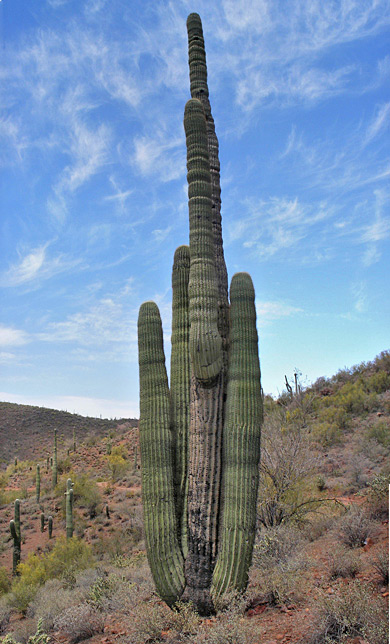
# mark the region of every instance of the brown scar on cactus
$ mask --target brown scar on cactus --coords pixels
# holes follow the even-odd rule
[[[161,320],[157,304],[148,301],[140,307],[138,323],[140,388],[140,436],[142,487],[147,555],[157,591],[166,603],[172,607],[179,600],[190,601],[201,615],[213,614],[216,599],[230,590],[243,591],[247,584],[255,534],[262,407],[254,290],[251,278],[247,273],[238,273],[232,278],[229,303],[222,239],[218,144],[208,96],[207,71],[201,20],[198,14],[191,14],[187,19],[191,97],[185,108],[184,124],[186,136],[190,235],[189,246],[180,246],[175,253],[172,275],[172,343],[170,388],[166,371]]]

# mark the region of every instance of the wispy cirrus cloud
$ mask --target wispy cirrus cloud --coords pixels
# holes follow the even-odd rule
[[[164,133],[154,136],[150,136],[146,135],[134,138],[134,153],[132,159],[132,163],[143,176],[154,174],[158,175],[162,181],[168,181],[179,178],[183,175],[183,166],[185,169],[185,154],[183,137],[172,137]]]
[[[259,327],[264,326],[276,320],[297,315],[303,313],[303,309],[291,305],[284,302],[274,301],[262,301],[256,300],[257,322]]]
[[[69,143],[68,155],[71,161],[62,171],[53,190],[54,195],[49,197],[47,203],[48,210],[59,222],[63,222],[67,214],[68,208],[67,202],[69,197],[84,184],[101,171],[108,159],[108,152],[110,147],[111,133],[109,128],[102,124],[95,129],[87,128],[83,122],[77,120],[73,123],[68,141]]]
[[[263,200],[247,199],[243,205],[248,214],[240,218],[235,218],[234,222],[227,225],[227,237],[228,243],[239,242],[253,254],[261,260],[265,260],[287,249],[292,250],[299,247],[306,238],[313,234],[313,228],[320,223],[330,219],[334,213],[334,209],[324,202],[312,204],[299,202],[298,198],[291,199],[280,197],[272,197],[267,201]]]
[[[20,346],[25,344],[30,341],[28,334],[22,330],[0,324],[0,346],[4,347],[5,346]]]
[[[390,124],[390,103],[386,103],[378,107],[377,112],[372,120],[369,124],[366,130],[365,135],[363,142],[364,147],[373,141],[379,134],[383,133]]]
[[[48,248],[51,242],[47,242],[46,244],[39,246],[20,255],[19,261],[10,266],[0,277],[0,285],[3,287],[15,287],[27,285],[48,279],[55,275],[66,271],[71,270],[80,265],[82,260],[78,259],[71,260],[67,258],[62,254],[55,256],[48,255]]]

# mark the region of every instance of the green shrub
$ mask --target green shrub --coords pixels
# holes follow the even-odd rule
[[[93,567],[95,562],[92,552],[91,547],[83,541],[75,537],[67,540],[64,535],[58,538],[52,551],[45,557],[45,564],[48,578],[61,578],[71,585],[74,583],[77,573],[82,570]]]
[[[372,516],[380,518],[388,516],[389,504],[389,496],[390,474],[382,472],[367,483],[368,487],[367,499],[369,510]]]
[[[51,552],[45,555],[29,554],[25,562],[20,563],[18,567],[19,575],[12,583],[11,592],[11,604],[21,612],[25,613],[29,605],[34,599],[38,589],[49,579],[59,578],[71,585],[75,580],[78,571],[94,566],[94,560],[91,549],[87,544],[75,537],[68,539],[62,535],[56,542]]]
[[[108,456],[108,462],[112,477],[114,481],[121,477],[130,466],[130,464],[128,461],[128,456],[127,451],[123,445],[114,446]]]
[[[366,434],[369,439],[374,439],[380,444],[387,448],[390,448],[390,427],[387,421],[382,420],[374,424],[369,427]]]
[[[1,566],[0,569],[0,596],[8,592],[11,586],[6,567]]]
[[[367,379],[366,384],[369,391],[374,392],[378,394],[382,393],[390,389],[390,374],[385,371],[379,371]]]

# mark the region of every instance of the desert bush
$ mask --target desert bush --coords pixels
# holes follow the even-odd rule
[[[364,510],[353,505],[340,520],[339,527],[339,535],[343,544],[351,548],[360,547],[364,545],[366,540],[372,533],[372,523]]]
[[[370,376],[366,381],[366,385],[368,390],[375,393],[379,394],[384,392],[390,389],[390,374],[385,371],[380,371]]]
[[[293,600],[299,600],[301,595],[303,580],[302,572],[306,569],[308,561],[303,552],[304,541],[299,531],[289,526],[280,526],[267,530],[261,534],[255,545],[251,573],[251,585],[259,590],[259,591],[269,603],[281,604]]]
[[[80,595],[72,590],[64,588],[62,582],[56,579],[52,579],[47,581],[44,585],[38,589],[33,600],[27,610],[27,616],[35,617],[42,621],[42,627],[45,632],[53,630],[56,618],[66,609],[76,604],[80,601]]]
[[[102,614],[89,604],[83,604],[67,608],[55,621],[54,628],[65,634],[71,643],[75,644],[80,641],[89,638],[98,633],[103,632],[104,628],[104,620]]]
[[[168,608],[157,601],[155,597],[147,602],[137,602],[131,614],[131,618],[128,622],[128,629],[127,636],[131,637],[125,640],[130,644],[145,644],[148,642],[162,642],[162,632],[170,628],[171,624],[171,612]]]
[[[283,408],[275,408],[266,418],[262,434],[262,453],[260,465],[260,476],[258,514],[258,520],[264,527],[272,527],[289,520],[302,521],[311,509],[307,494],[307,488],[310,481],[318,464],[318,460],[313,454],[313,450],[308,441],[306,431],[296,419],[295,413],[290,415],[289,409]],[[312,499],[315,504],[317,499]]]
[[[111,453],[108,456],[108,463],[111,473],[113,481],[114,481],[121,477],[130,466],[131,465],[128,460],[128,456],[126,448],[122,445],[112,447]]]
[[[74,584],[77,572],[93,566],[94,560],[91,549],[88,545],[76,538],[68,539],[64,536],[58,538],[52,550],[44,555],[29,554],[25,562],[18,564],[19,575],[12,583],[10,600],[13,606],[23,613],[27,611],[28,606],[33,600],[39,587],[43,585],[48,579],[60,578],[70,585]]]
[[[196,635],[188,641],[188,644],[255,644],[259,642],[258,635],[254,629],[253,624],[243,617],[240,611],[238,613],[234,604],[232,610],[228,609],[217,616],[217,618],[211,621],[204,621],[201,625]]]
[[[37,623],[35,619],[30,618],[26,618],[15,623],[13,627],[12,633],[9,634],[13,641],[19,644],[26,644],[28,643],[32,644],[33,638],[38,644],[40,632],[36,636],[37,627]],[[47,642],[47,640],[42,640]],[[47,635],[44,636],[47,638]]]
[[[11,610],[8,602],[6,598],[2,597],[0,600],[0,636],[4,634],[8,626],[10,619]]]
[[[372,423],[368,428],[366,435],[368,439],[375,440],[381,445],[386,448],[390,448],[390,426],[388,421],[382,420],[377,422]]]
[[[67,456],[68,457],[59,458],[57,461],[57,470],[59,475],[62,474],[70,472],[71,468],[71,461],[69,457]]]
[[[4,566],[0,566],[0,596],[8,592],[11,586],[7,571],[7,570]]]
[[[383,547],[382,549],[377,551],[377,552],[372,559],[372,564],[380,576],[381,582],[388,585],[389,581],[389,553],[387,548]]]
[[[313,620],[312,632],[309,640],[310,644],[334,644],[343,642],[350,638],[360,636],[367,639],[372,644],[387,644],[388,638],[387,621],[383,604],[379,598],[373,594],[371,588],[357,580],[353,580],[348,586],[342,585],[333,596],[322,594],[316,601],[314,608],[315,613]]]
[[[388,516],[389,508],[389,496],[390,474],[386,472],[382,472],[367,483],[368,487],[367,500],[369,511],[372,517],[381,518]]]
[[[79,474],[72,471],[69,471],[66,476],[61,478],[56,488],[55,493],[64,497],[63,493],[66,488],[66,479],[71,478],[73,485],[73,492],[74,506],[87,509],[91,519],[95,517],[102,500],[99,488],[89,472]],[[65,516],[65,498],[63,498],[62,505],[62,511]]]
[[[344,547],[336,546],[328,556],[328,567],[330,579],[334,579],[339,577],[346,578],[354,578],[360,570],[360,563],[357,555]]]

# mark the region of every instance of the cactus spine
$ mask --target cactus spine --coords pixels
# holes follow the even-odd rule
[[[138,323],[140,386],[140,442],[142,466],[142,486],[147,552],[157,591],[170,606],[180,599],[191,601],[201,614],[213,613],[215,599],[230,589],[245,590],[255,534],[262,403],[253,283],[247,273],[236,274],[232,279],[229,304],[221,227],[218,143],[208,97],[207,72],[201,21],[197,14],[191,14],[187,19],[191,92],[192,98],[185,107],[184,126],[186,135],[190,232],[190,245],[178,247],[175,254],[172,275],[172,342],[170,391],[165,365],[161,320],[158,308],[152,301],[141,305]]]
[[[52,485],[53,489],[56,487],[58,479],[57,460],[57,429],[55,429],[54,432],[54,450],[52,466]]]
[[[20,500],[16,498],[14,505],[14,519],[10,521],[10,529],[11,535],[13,539],[13,575],[17,575],[17,567],[20,562],[21,558],[21,538],[20,515]]]
[[[70,478],[67,481],[67,490],[65,494],[66,498],[66,535],[67,539],[72,538],[73,534],[73,495],[72,482]]]
[[[40,467],[41,466],[37,465],[36,470],[36,501],[39,505],[40,499],[40,486],[41,482],[40,471]]]
[[[49,539],[53,538],[52,537],[53,525],[53,519],[51,515],[48,518],[48,531]]]

